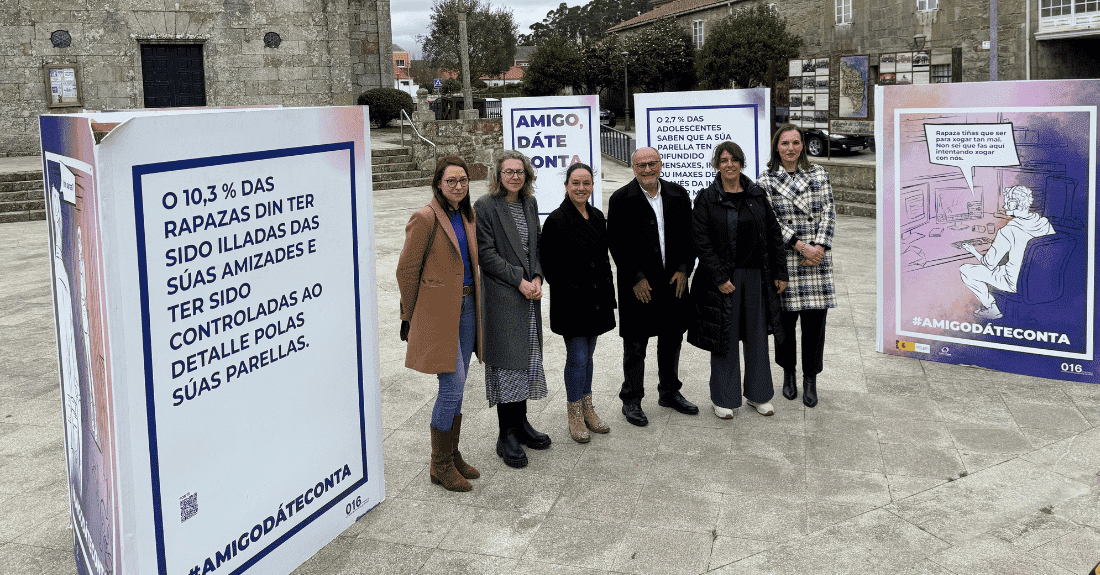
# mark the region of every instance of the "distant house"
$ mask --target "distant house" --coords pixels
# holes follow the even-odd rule
[[[525,72],[535,48],[534,46],[518,46],[512,66],[502,75],[492,76],[484,75],[479,78],[490,87],[496,87],[504,85],[516,85],[522,83]],[[449,70],[440,70],[440,77],[445,80],[453,78],[459,78],[459,73]]]
[[[628,34],[641,31],[663,18],[673,17],[691,34],[693,45],[696,50],[700,50],[713,23],[731,14],[734,9],[757,4],[751,0],[667,0],[663,2],[650,1],[651,10],[607,29],[609,34]]]
[[[393,58],[393,75],[394,83],[393,87],[407,92],[415,98],[419,86],[414,82],[409,74],[411,63],[410,53],[394,43],[391,47]]]
[[[522,68],[526,68],[527,67],[536,48],[535,46],[518,46],[514,59],[514,64]]]
[[[522,84],[525,71],[535,50],[535,46],[518,46],[515,54],[513,66],[504,74],[503,78],[500,76],[493,77],[485,76],[481,78],[489,87],[495,87],[507,84],[507,85]]]

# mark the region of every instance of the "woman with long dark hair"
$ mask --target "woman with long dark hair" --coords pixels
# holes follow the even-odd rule
[[[564,337],[566,351],[564,377],[567,399],[568,425],[571,438],[582,444],[591,440],[590,432],[607,433],[609,428],[594,411],[592,396],[593,356],[598,336],[615,328],[615,293],[607,244],[606,221],[603,213],[589,202],[593,192],[593,172],[587,164],[576,163],[567,168],[565,184],[566,193],[561,205],[548,216],[543,228],[540,252],[547,282],[551,284],[550,322],[552,331]]]
[[[425,373],[438,374],[438,392],[431,419],[431,457],[430,480],[452,491],[470,491],[472,487],[468,480],[480,477],[479,471],[465,462],[458,448],[462,418],[461,409],[466,378],[472,353],[481,357],[480,280],[476,272],[479,260],[474,215],[470,202],[468,169],[464,161],[455,155],[439,159],[432,183],[433,197],[427,205],[413,214],[406,227],[406,238],[398,262],[397,277],[401,298],[401,339],[408,342],[406,367]]]

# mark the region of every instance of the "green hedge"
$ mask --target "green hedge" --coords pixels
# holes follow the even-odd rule
[[[402,90],[391,88],[376,88],[360,94],[357,101],[358,105],[365,105],[369,107],[369,115],[372,122],[379,127],[386,127],[391,120],[400,118],[400,112],[402,108],[411,116],[414,110],[414,102],[412,96]]]

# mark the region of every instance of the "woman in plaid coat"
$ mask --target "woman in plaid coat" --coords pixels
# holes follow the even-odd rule
[[[772,139],[770,160],[765,172],[756,183],[765,189],[779,223],[786,247],[787,266],[790,278],[788,287],[781,295],[782,303],[781,320],[786,337],[776,345],[776,363],[784,369],[783,396],[790,400],[797,398],[796,376],[795,325],[800,318],[802,323],[803,401],[808,408],[817,405],[816,375],[821,372],[827,310],[836,306],[831,257],[835,218],[834,200],[828,173],[819,166],[809,164],[803,145],[803,133],[798,127],[788,124],[779,128]]]

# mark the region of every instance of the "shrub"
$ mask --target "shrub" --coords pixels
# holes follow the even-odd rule
[[[360,94],[357,101],[358,105],[365,105],[369,107],[369,115],[372,122],[378,127],[386,127],[390,121],[400,117],[400,112],[403,108],[410,116],[414,110],[414,104],[412,96],[401,90],[390,88],[376,88]]]
[[[462,91],[462,82],[455,78],[448,78],[442,82],[442,93],[445,95],[459,93]]]

